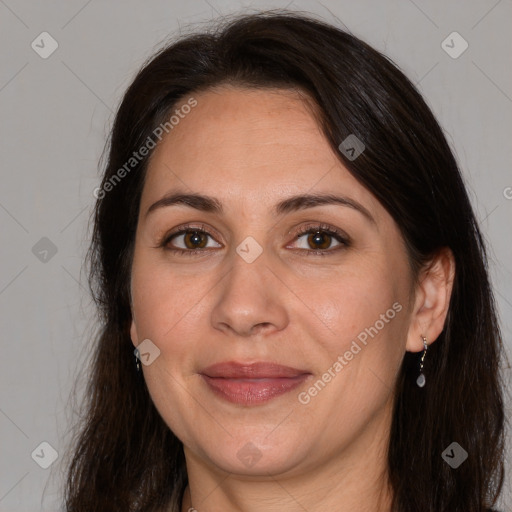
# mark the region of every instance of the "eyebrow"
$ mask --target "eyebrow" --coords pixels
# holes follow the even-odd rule
[[[344,196],[318,193],[319,194],[307,194],[292,196],[276,204],[273,209],[273,214],[277,216],[318,206],[327,205],[339,205],[351,208],[362,214],[366,219],[375,224],[375,220],[367,209],[355,200]],[[146,212],[146,217],[152,212],[161,208],[177,205],[184,205],[200,211],[222,215],[224,210],[221,202],[215,198],[205,195],[194,193],[172,193],[163,197],[151,205]]]

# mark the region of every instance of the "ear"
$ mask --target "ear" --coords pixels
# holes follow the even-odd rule
[[[406,350],[410,352],[418,352],[424,349],[423,345],[422,336],[426,338],[429,345],[437,339],[443,330],[449,307],[455,273],[455,261],[452,251],[448,248],[441,248],[436,254],[420,272],[415,292],[414,308],[411,315],[411,323],[409,327]]]
[[[138,337],[137,330],[134,318],[132,313],[132,318],[130,328],[130,336],[134,347],[137,347],[139,343],[138,342]]]
[[[130,279],[129,296],[129,301],[131,313],[130,336],[132,343],[135,348],[139,345],[139,339],[137,331],[136,322],[134,313],[133,300],[132,284],[132,279]]]

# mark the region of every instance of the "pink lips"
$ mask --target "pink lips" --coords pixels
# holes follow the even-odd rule
[[[244,364],[233,362],[225,362],[210,366],[201,371],[200,374],[205,382],[214,393],[230,402],[243,405],[255,405],[264,403],[275,397],[282,395],[293,390],[306,380],[312,373],[286,366],[263,362]]]

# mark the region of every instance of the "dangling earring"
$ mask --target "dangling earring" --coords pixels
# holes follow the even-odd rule
[[[135,363],[136,371],[137,375],[141,376],[141,369],[139,355],[139,350],[137,349],[134,350],[135,359]]]
[[[424,361],[428,347],[427,340],[424,336],[421,336],[424,345],[424,349],[420,362],[420,373],[416,381],[417,385],[421,388],[425,386],[426,380],[423,370]]]

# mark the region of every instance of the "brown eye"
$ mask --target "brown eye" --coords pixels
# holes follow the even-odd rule
[[[307,236],[307,241],[310,246],[310,248],[324,250],[329,248],[331,244],[332,240],[332,236],[327,233],[318,231],[314,233],[310,233],[308,237]]]
[[[196,231],[187,231],[184,235],[184,240],[185,246],[189,249],[204,248],[207,244],[207,234],[202,232]]]
[[[164,239],[160,245],[166,249],[182,253],[200,253],[202,249],[220,248],[222,246],[215,241],[209,233],[201,229],[182,229]]]
[[[343,232],[333,227],[323,225],[309,226],[302,229],[295,237],[296,240],[293,245],[295,248],[303,250],[305,255],[323,255],[332,254],[338,251],[346,248],[350,246],[350,238]]]

